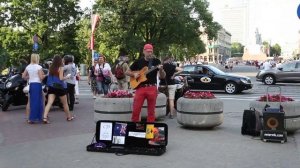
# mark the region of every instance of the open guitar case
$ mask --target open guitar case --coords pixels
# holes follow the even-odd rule
[[[118,155],[128,154],[132,154],[151,155],[157,156],[161,155],[166,152],[166,148],[168,141],[168,128],[167,124],[163,123],[137,122],[139,123],[131,122],[119,121],[103,120],[99,120],[96,124],[96,130],[95,135],[91,143],[86,147],[87,151],[94,152],[101,152],[114,153]]]

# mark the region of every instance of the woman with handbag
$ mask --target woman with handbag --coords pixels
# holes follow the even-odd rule
[[[53,62],[49,69],[49,74],[47,79],[48,93],[48,101],[44,111],[43,120],[44,124],[48,124],[50,123],[48,119],[48,114],[53,103],[57,95],[59,97],[61,102],[63,105],[64,112],[66,113],[66,120],[71,122],[74,118],[74,116],[70,113],[67,101],[66,91],[67,87],[65,80],[70,78],[71,74],[68,74],[68,75],[64,77],[63,71],[64,71],[63,67],[63,63],[62,59],[59,55],[55,55],[53,59]]]
[[[169,119],[170,117],[172,120],[175,115],[174,101],[175,97],[176,87],[174,77],[181,72],[182,72],[182,68],[177,67],[177,66],[172,63],[172,58],[170,57],[166,57],[163,61],[163,68],[166,74],[165,79],[161,79],[160,82],[160,87],[165,88],[167,89],[167,93],[169,108],[170,112],[166,114],[169,115]]]
[[[111,67],[106,61],[104,56],[102,54],[99,58],[98,62],[98,66],[95,67],[95,75],[97,79],[97,86],[99,90],[101,90],[104,95],[107,95],[109,86],[113,81],[113,76],[111,71]]]
[[[33,124],[35,122],[41,122],[42,120],[44,99],[43,94],[41,81],[43,80],[45,76],[43,72],[42,68],[39,64],[39,55],[37,54],[32,54],[31,57],[31,62],[26,68],[22,76],[24,79],[28,79],[29,85],[29,98],[28,103],[26,107],[26,113],[30,112],[29,113],[29,117],[27,121],[29,124]]]

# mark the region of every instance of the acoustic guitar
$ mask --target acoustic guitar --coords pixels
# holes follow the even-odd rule
[[[133,71],[134,73],[138,73],[140,76],[139,77],[135,79],[134,77],[130,77],[130,86],[132,89],[136,89],[139,85],[140,84],[145,81],[147,80],[147,79],[146,75],[154,70],[158,68],[158,66],[152,67],[151,69],[147,69],[149,68],[145,66],[144,68],[143,68],[139,71]]]

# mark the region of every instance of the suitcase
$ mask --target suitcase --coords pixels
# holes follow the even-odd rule
[[[262,124],[260,119],[259,112],[254,109],[255,108],[249,108],[251,109],[244,110],[243,116],[243,120],[241,130],[241,134],[244,135],[258,136],[260,135],[261,127]]]
[[[271,107],[269,101],[268,97],[270,85],[267,89],[267,102],[266,106],[263,111],[263,128],[261,131],[260,135],[261,139],[265,142],[280,142],[282,143],[287,142],[287,132],[285,129],[285,116],[283,108],[281,104],[281,88],[278,86],[271,86],[274,88],[278,88],[280,97],[279,100],[279,107]]]
[[[161,155],[166,152],[166,148],[168,141],[168,128],[167,124],[163,123],[137,122],[139,123],[131,122],[119,121],[103,120],[99,120],[96,124],[96,130],[95,135],[91,144],[87,146],[87,151],[96,152],[102,152],[115,153],[118,155],[129,154],[133,154],[152,155],[157,156]]]

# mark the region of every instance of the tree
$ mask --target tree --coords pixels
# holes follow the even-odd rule
[[[68,29],[72,31],[76,22],[80,15],[79,7],[78,4],[79,0],[13,0],[15,1],[7,0],[2,0],[0,7],[1,12],[0,17],[0,23],[5,29],[8,34],[1,34],[1,39],[10,39],[3,45],[12,59],[18,59],[19,55],[25,54],[29,56],[32,52],[32,45],[33,43],[32,38],[36,33],[39,38],[39,52],[42,58],[46,58],[51,56],[52,52],[65,48],[59,46],[72,43],[74,36],[67,38],[56,40],[50,38],[56,36],[60,38],[61,32],[59,32]],[[69,37],[64,31],[65,37]],[[20,48],[17,46],[23,46]],[[21,40],[17,38],[22,38]]]
[[[242,56],[244,52],[244,47],[241,43],[237,42],[235,42],[231,44],[231,55],[234,56],[242,57]]]
[[[275,45],[271,46],[270,55],[273,56],[280,56],[281,54],[281,49],[280,45],[276,43]]]
[[[189,56],[192,57],[197,54],[205,52],[205,46],[199,37],[201,33],[205,33],[212,39],[217,36],[217,32],[221,26],[213,20],[212,14],[207,11],[208,6],[208,2],[204,0],[150,0],[141,2],[137,0],[99,0],[95,6],[96,11],[100,12],[101,18],[101,25],[96,37],[96,41],[106,46],[106,50],[101,50],[104,52],[111,50],[118,50],[125,47],[133,60],[136,59],[141,53],[143,44],[148,43],[152,43],[155,48],[155,53],[158,57],[170,53],[171,48],[175,48],[182,51],[177,53],[185,53]],[[200,25],[204,28],[203,32],[200,31]],[[101,48],[100,46],[96,44],[96,48]]]
[[[7,58],[7,54],[3,47],[2,47],[0,43],[0,75],[2,71],[6,66]]]

